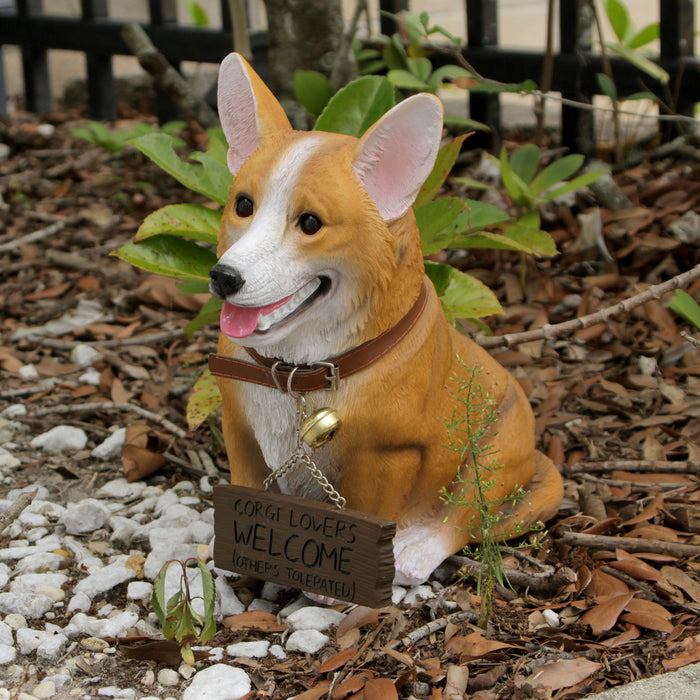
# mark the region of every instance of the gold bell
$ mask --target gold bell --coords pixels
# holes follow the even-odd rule
[[[319,447],[325,444],[331,440],[341,425],[341,421],[336,411],[329,408],[322,408],[305,418],[302,422],[299,428],[299,434],[304,443],[313,448]]]

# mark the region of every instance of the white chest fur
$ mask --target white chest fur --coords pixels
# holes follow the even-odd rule
[[[266,387],[245,383],[243,387],[246,414],[267,465],[271,471],[279,469],[294,453],[297,448],[297,430],[299,422],[297,401],[294,397]],[[302,466],[297,466],[278,480],[279,489],[284,493],[317,500],[327,500],[321,486],[308,470]],[[337,473],[333,465],[331,445],[308,451],[312,460],[333,485],[337,485]],[[317,406],[322,406],[317,402],[325,400],[325,392],[314,392]]]

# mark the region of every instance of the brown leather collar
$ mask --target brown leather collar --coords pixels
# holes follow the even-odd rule
[[[413,327],[421,315],[426,304],[428,295],[427,285],[424,280],[418,299],[406,315],[394,326],[378,336],[338,357],[308,365],[294,366],[262,356],[254,350],[246,348],[247,352],[257,362],[253,363],[222,355],[214,354],[209,355],[209,370],[213,375],[245,381],[286,391],[290,388],[297,392],[307,392],[327,388],[336,388],[338,380],[354,374],[381,358],[400,342]]]

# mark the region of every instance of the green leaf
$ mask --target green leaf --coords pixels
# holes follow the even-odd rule
[[[599,86],[603,94],[610,98],[613,101],[617,101],[618,97],[617,88],[611,79],[605,73],[597,73],[596,78]]]
[[[514,251],[532,255],[556,255],[556,247],[552,238],[547,232],[535,228],[531,228],[514,223],[505,225],[503,234],[488,231],[484,231],[459,238],[455,241],[455,245],[466,248],[494,249]]]
[[[142,241],[135,243],[128,243],[112,253],[121,259],[126,261],[137,267],[153,272],[180,279],[209,279],[209,270],[218,262],[214,252],[195,243],[178,237],[165,234],[152,236]]]
[[[227,163],[228,145],[222,127],[216,127],[207,130],[208,142],[206,153],[228,169]]]
[[[184,662],[190,666],[194,666],[196,662],[193,651],[190,644],[184,644],[181,648],[181,656]]]
[[[530,183],[536,172],[541,156],[540,149],[534,144],[528,144],[517,149],[510,158],[510,164],[513,171],[524,183]]]
[[[490,127],[482,123],[460,115],[450,114],[444,114],[444,124],[464,128],[471,130],[476,130],[488,133],[491,131]]]
[[[458,224],[458,231],[463,232],[477,231],[495,226],[512,220],[512,217],[498,207],[476,200],[464,199],[465,209],[459,217]]]
[[[432,72],[432,65],[430,59],[423,57],[409,57],[407,60],[407,67],[410,73],[412,74],[421,81],[425,83],[428,79]]]
[[[217,385],[215,377],[210,373],[206,368],[195,383],[188,399],[186,414],[189,430],[193,430],[203,423],[207,418],[222,402],[222,398]]]
[[[558,188],[550,191],[543,199],[545,201],[550,201],[571,192],[581,189],[605,174],[601,171],[592,171],[583,174],[577,177]]]
[[[199,204],[173,204],[161,208],[147,216],[139,227],[134,240],[138,241],[143,240],[151,236],[165,233],[188,238],[209,243],[216,245],[222,212]]]
[[[620,43],[625,43],[631,30],[634,31],[626,6],[619,0],[602,0],[608,19],[613,30]]]
[[[382,52],[382,58],[388,69],[406,69],[408,57],[400,37],[393,35],[384,48]]]
[[[429,85],[408,71],[403,69],[393,69],[388,71],[386,78],[395,86],[400,89],[419,91],[428,91]]]
[[[195,280],[187,280],[179,281],[176,285],[180,292],[185,295],[208,293],[209,291],[209,282],[201,279]]]
[[[160,133],[154,133],[141,136],[131,140],[130,143],[143,153],[165,171],[189,189],[200,193],[222,205],[227,201],[232,178],[231,174],[226,166],[210,155],[195,152],[190,155],[191,159],[200,162],[199,166],[182,161],[173,148],[173,137]]]
[[[416,220],[421,236],[424,255],[429,255],[450,246],[451,241],[459,229],[458,215],[466,209],[465,201],[452,197],[445,197],[426,203],[415,209]]]
[[[693,325],[696,329],[700,330],[700,307],[693,297],[682,290],[676,290],[674,296],[669,304],[669,308],[688,322]]]
[[[621,56],[627,60],[640,70],[663,85],[667,85],[670,79],[668,72],[652,61],[640,53],[621,44],[607,44],[607,47],[613,52]]]
[[[467,136],[466,134],[459,136],[443,145],[439,151],[433,169],[421,188],[414,204],[414,208],[420,207],[433,199],[440,189],[449,175],[461,150],[463,143]]]
[[[627,43],[627,46],[631,49],[638,49],[659,39],[660,37],[660,22],[653,22],[639,30],[635,35],[631,37]]]
[[[364,76],[350,83],[335,94],[317,120],[315,129],[321,131],[340,133],[359,137],[385,113],[395,105],[393,85],[384,77],[376,76]]]
[[[488,287],[475,278],[445,264],[426,261],[425,265],[426,273],[435,286],[449,322],[454,323],[459,319],[470,318],[478,318],[498,313],[503,313],[502,307],[493,293]]]
[[[172,562],[166,562],[161,569],[154,581],[152,596],[152,602],[153,608],[162,626],[165,627],[166,615],[165,586],[165,577],[168,566]]]
[[[216,597],[216,593],[214,581],[211,573],[199,559],[197,563],[200,570],[203,590],[204,612],[204,625],[200,632],[198,642],[204,645],[216,632],[216,624],[214,616]]]
[[[639,92],[629,95],[625,96],[624,101],[649,100],[653,102],[657,102],[657,96],[650,92]]]
[[[537,195],[559,183],[567,179],[580,169],[584,162],[584,156],[579,154],[572,154],[556,160],[555,160],[540,172],[530,185],[530,191],[533,195]]]
[[[527,186],[514,171],[507,156],[505,147],[502,147],[500,155],[499,163],[501,179],[509,195],[513,202],[521,206],[530,206],[532,197]]]
[[[293,85],[294,93],[298,102],[315,118],[319,116],[333,95],[333,91],[329,79],[320,72],[308,70],[298,70],[294,72]]]
[[[184,0],[186,8],[194,26],[201,27],[206,27],[211,23],[207,13],[200,3],[195,0]]]
[[[199,311],[196,317],[190,321],[185,327],[185,332],[190,339],[194,332],[202,328],[219,322],[222,304],[222,300],[217,298],[211,297],[204,304]]]

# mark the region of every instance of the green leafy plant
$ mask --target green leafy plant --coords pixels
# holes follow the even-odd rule
[[[89,120],[86,127],[75,127],[71,129],[71,134],[76,137],[101,148],[109,153],[117,153],[127,148],[131,140],[142,135],[158,132],[158,127],[147,123],[139,123],[129,128],[120,130],[109,129],[105,124],[97,121]],[[162,133],[171,136],[175,144],[179,146],[185,146],[184,141],[175,134],[185,128],[185,123],[181,121],[174,121],[163,125],[161,129]]]
[[[488,493],[496,484],[496,475],[502,467],[495,460],[494,445],[488,442],[489,437],[493,437],[492,426],[497,420],[494,400],[477,380],[482,370],[478,367],[468,367],[460,360],[461,365],[467,375],[465,380],[452,377],[458,386],[451,392],[460,405],[447,422],[448,448],[461,454],[461,466],[455,481],[456,488],[443,489],[442,498],[450,507],[465,507],[476,508],[477,514],[470,528],[470,535],[480,542],[472,549],[472,556],[482,564],[477,573],[477,592],[481,599],[479,626],[485,626],[490,618],[496,585],[504,585],[502,554],[494,532],[500,518],[496,510],[502,501],[494,501]]]
[[[700,331],[700,306],[691,295],[682,290],[676,290],[674,296],[669,304],[669,308]]]
[[[183,660],[193,666],[195,662],[192,644],[205,644],[216,632],[216,624],[214,618],[214,611],[216,595],[214,582],[211,573],[200,560],[189,559],[183,562],[178,560],[171,560],[165,563],[155,580],[152,599],[153,608],[161,624],[165,638],[179,644]],[[187,573],[187,564],[192,561],[197,563],[201,576],[203,595],[204,615],[200,616],[194,609]],[[165,587],[167,570],[171,564],[179,564],[182,568],[179,590],[165,601]]]
[[[468,366],[458,358],[466,378],[453,377],[456,387],[451,393],[459,404],[446,424],[448,441],[447,448],[460,454],[461,466],[452,487],[442,491],[442,499],[450,508],[461,507],[476,509],[476,513],[469,527],[469,533],[478,543],[466,549],[467,554],[481,565],[476,571],[477,593],[481,597],[478,625],[485,628],[491,616],[496,586],[509,586],[504,574],[502,552],[497,532],[503,518],[502,512],[509,510],[525,496],[521,489],[516,488],[512,494],[504,499],[494,499],[490,494],[491,489],[497,485],[498,473],[503,467],[497,460],[497,451],[489,440],[497,436],[492,427],[498,420],[494,399],[478,380],[482,372],[480,367]],[[500,508],[507,503],[511,508]]]
[[[195,0],[184,0],[185,6],[186,9],[194,26],[199,27],[206,27],[210,25],[210,20],[206,11],[202,5]]]

